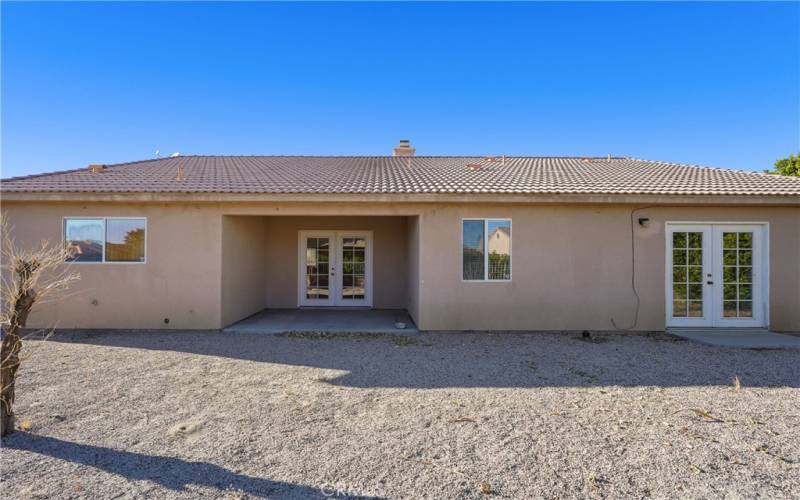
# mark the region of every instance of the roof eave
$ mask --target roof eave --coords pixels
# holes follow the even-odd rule
[[[48,203],[65,202],[157,203],[251,203],[255,202],[290,203],[321,202],[336,203],[513,203],[552,204],[623,204],[636,203],[682,205],[753,205],[800,206],[800,195],[738,194],[616,194],[588,193],[351,193],[180,193],[124,192],[91,193],[83,192],[2,192],[2,202],[44,202]]]

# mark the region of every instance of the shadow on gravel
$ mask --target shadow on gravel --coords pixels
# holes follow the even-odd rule
[[[238,474],[213,464],[187,461],[177,458],[140,454],[66,441],[55,438],[36,435],[24,432],[18,432],[3,440],[3,447],[35,453],[92,467],[133,480],[141,480],[150,481],[173,491],[184,491],[186,485],[191,484],[223,490],[237,491],[260,497],[324,497],[323,491],[317,488]],[[368,499],[380,497],[351,496],[347,498]]]
[[[650,386],[669,387],[719,385],[729,386],[736,375],[745,387],[800,387],[796,350],[759,351],[710,347],[680,340],[661,334],[601,334],[584,341],[580,334],[562,333],[428,333],[406,338],[361,336],[310,338],[204,331],[69,331],[59,331],[50,341],[107,347],[183,353],[277,364],[339,370],[347,372],[323,381],[332,385],[361,388],[554,387]]]

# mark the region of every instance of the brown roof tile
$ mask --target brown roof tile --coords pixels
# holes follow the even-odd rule
[[[292,156],[182,156],[110,165],[103,171],[92,172],[88,168],[5,179],[0,184],[2,192],[169,193],[500,193],[537,194],[653,194],[710,195],[800,195],[800,178],[782,177],[758,173],[626,158],[510,157],[491,159],[483,157],[314,157]],[[183,180],[177,173],[182,166]]]

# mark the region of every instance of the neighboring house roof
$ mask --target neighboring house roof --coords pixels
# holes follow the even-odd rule
[[[181,156],[110,165],[100,171],[87,168],[5,179],[0,184],[2,192],[158,193],[314,193],[318,194],[375,193],[505,193],[528,194],[646,194],[669,195],[800,195],[800,178],[783,177],[749,172],[626,158],[532,157],[507,157],[503,158],[423,156],[401,157],[375,156],[353,157],[255,156]]]

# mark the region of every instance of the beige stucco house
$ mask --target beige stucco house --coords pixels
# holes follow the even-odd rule
[[[82,278],[65,301],[41,307],[31,318],[32,326],[56,324],[61,328],[219,329],[266,308],[347,307],[406,309],[421,330],[662,330],[669,326],[768,327],[778,331],[800,331],[800,179],[627,158],[507,157],[419,157],[404,143],[390,157],[182,156],[71,170],[2,180],[2,207],[20,244],[33,245],[41,240],[64,241]]]

